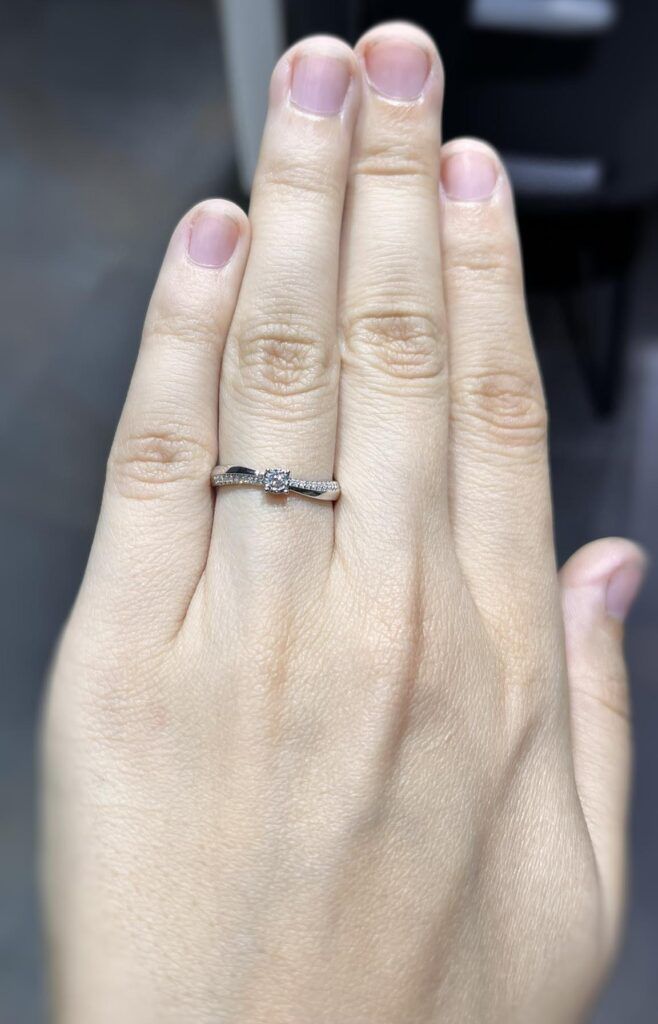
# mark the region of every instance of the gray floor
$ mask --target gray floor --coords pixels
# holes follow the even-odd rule
[[[173,223],[189,204],[204,195],[232,192],[230,131],[211,4],[197,0],[104,1],[25,0],[7,10],[0,40],[0,121],[4,143],[0,155],[2,322],[0,394],[0,522],[5,567],[0,590],[0,616],[3,713],[0,722],[0,811],[3,823],[0,862],[0,1018],[3,1024],[41,1024],[43,1017],[33,873],[33,730],[49,650],[77,587],[95,522],[105,456],[135,353],[141,318],[165,240]],[[637,276],[630,375],[620,415],[605,424],[593,416],[552,298],[536,295],[532,307],[553,416],[553,461],[558,543],[561,558],[587,539],[609,533],[630,534],[655,550],[658,537],[658,299],[658,231],[652,231]],[[658,816],[654,809],[658,769],[658,686],[654,669],[658,653],[658,580],[651,579],[629,630],[638,741],[634,834],[634,889],[627,944],[618,970],[597,1018],[597,1024],[643,1024],[656,1020],[658,1001]]]

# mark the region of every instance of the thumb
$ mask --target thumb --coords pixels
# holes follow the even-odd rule
[[[576,783],[600,872],[612,942],[617,937],[624,900],[625,878],[626,831],[631,755],[631,738],[627,673],[623,649],[624,621],[642,585],[647,561],[643,550],[627,539],[609,538],[588,544],[573,555],[561,570],[560,577],[570,695],[573,753]]]

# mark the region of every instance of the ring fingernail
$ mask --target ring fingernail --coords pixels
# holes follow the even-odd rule
[[[290,94],[293,103],[304,111],[325,116],[334,115],[340,112],[344,104],[350,82],[350,69],[342,59],[320,54],[307,54],[299,57],[296,61],[293,69]]]
[[[405,101],[413,101],[421,95],[430,70],[429,55],[419,46],[407,40],[383,40],[368,47],[365,54],[365,63],[369,82],[380,94],[390,99]]]
[[[201,266],[217,269],[228,263],[236,247],[239,235],[239,230],[235,221],[227,215],[220,212],[207,212],[203,211],[193,222],[188,242],[188,253],[193,262]]]
[[[479,149],[470,149],[448,155],[441,163],[441,180],[444,191],[449,198],[459,201],[482,201],[490,198],[496,186],[499,174],[498,167],[489,153]]]

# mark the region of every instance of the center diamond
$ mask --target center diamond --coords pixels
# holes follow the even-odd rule
[[[263,475],[264,490],[272,493],[283,494],[288,493],[291,475],[290,471],[279,469],[267,469]]]

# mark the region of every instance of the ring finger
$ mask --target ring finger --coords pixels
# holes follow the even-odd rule
[[[331,37],[315,37],[298,44],[281,59],[271,79],[270,106],[249,210],[254,242],[223,361],[220,389],[219,449],[221,463],[262,469],[272,467],[290,469],[294,477],[321,479],[333,476],[338,376],[336,305],[340,233],[352,130],[359,98],[355,58],[347,45]],[[218,494],[213,542],[214,553],[235,552],[241,575],[283,550],[290,572],[308,561],[309,545],[323,550],[328,565],[333,543],[332,504],[290,496],[287,501],[246,488],[225,488]]]

